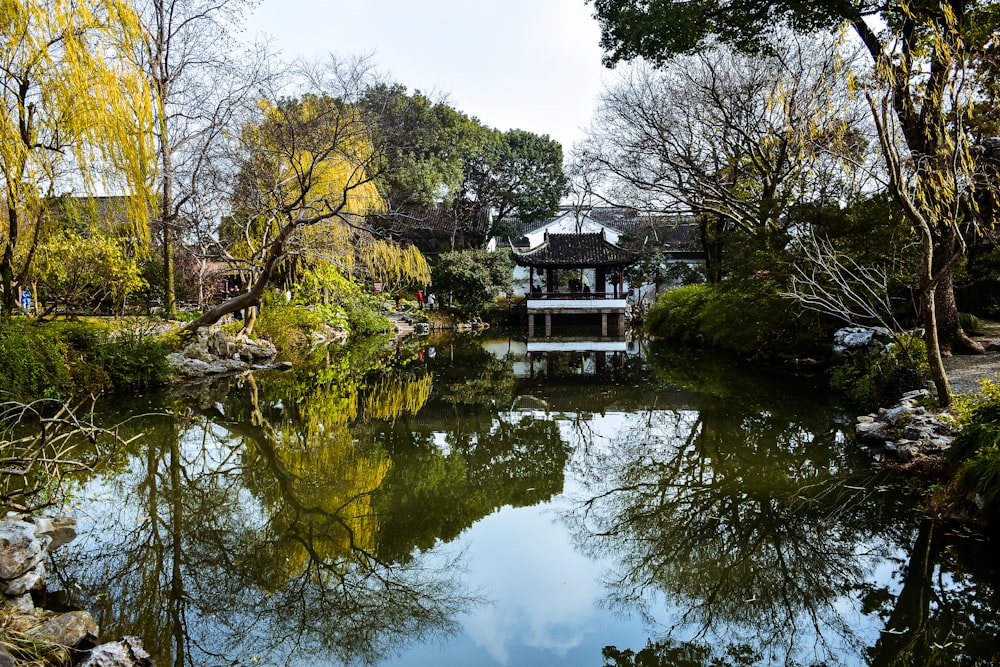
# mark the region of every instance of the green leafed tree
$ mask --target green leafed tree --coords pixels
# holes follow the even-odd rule
[[[468,156],[465,167],[465,181],[462,194],[455,202],[455,207],[464,212],[463,217],[470,217],[489,210],[497,221],[514,214],[524,222],[542,221],[557,211],[562,196],[567,192],[568,182],[563,169],[562,145],[548,136],[515,129],[507,132],[494,131],[478,153]]]
[[[385,164],[379,172],[377,181],[390,211],[409,212],[425,212],[443,203],[450,204],[462,186],[464,156],[477,145],[478,138],[486,129],[477,121],[456,110],[444,101],[436,101],[419,91],[410,94],[403,84],[380,84],[370,86],[358,101],[373,135],[373,141],[380,147]]]
[[[513,263],[507,252],[488,252],[484,250],[465,250],[451,252],[440,255],[432,270],[434,290],[441,296],[450,296],[456,309],[461,313],[467,315],[474,315],[481,312],[500,295],[512,291]]]

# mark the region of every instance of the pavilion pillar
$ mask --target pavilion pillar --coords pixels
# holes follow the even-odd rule
[[[545,334],[546,338],[552,337],[551,336],[552,320],[552,316],[551,312],[547,311],[545,315]]]
[[[601,315],[602,319],[602,337],[608,337],[608,315],[607,311],[603,311]]]

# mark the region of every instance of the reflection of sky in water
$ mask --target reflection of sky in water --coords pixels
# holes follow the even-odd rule
[[[387,664],[410,667],[438,665],[601,665],[601,650],[605,645],[643,646],[650,634],[632,620],[622,620],[600,606],[602,591],[598,582],[603,566],[577,553],[547,505],[527,508],[506,508],[478,522],[463,535],[461,541],[469,571],[465,582],[493,603],[475,610],[462,619],[463,634],[446,644],[417,647]]]
[[[554,512],[565,508],[566,496],[580,492],[580,484],[567,469],[563,494],[551,504],[522,508],[505,507],[471,526],[450,549],[460,549],[468,569],[464,583],[491,602],[460,619],[463,627],[462,635],[442,644],[418,646],[386,664],[401,667],[460,665],[576,666],[602,664],[601,650],[609,645],[639,649],[664,628],[647,628],[636,618],[624,618],[602,606],[607,592],[599,582],[608,564],[588,558],[575,549],[564,526],[557,519]],[[585,444],[605,447],[633,420],[645,421],[649,415],[637,416],[612,411],[604,415],[588,415],[582,433],[574,423],[579,415],[564,415],[559,419],[562,436],[573,448]],[[543,412],[533,416],[546,419]]]
[[[540,512],[539,507],[503,511],[479,523],[469,531],[469,557],[482,581],[475,582],[495,604],[479,611],[465,622],[466,633],[494,659],[501,664],[508,664],[510,645],[516,643],[559,655],[579,646],[594,617],[594,603],[598,594],[593,564],[574,552],[562,531],[553,527],[551,519]]]

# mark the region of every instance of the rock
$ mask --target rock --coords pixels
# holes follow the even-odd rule
[[[237,346],[237,352],[240,358],[246,361],[251,361],[263,359],[268,359],[274,357],[277,353],[275,346],[268,341],[262,340],[245,340]]]
[[[35,531],[36,535],[46,535],[51,538],[51,542],[46,550],[50,552],[74,540],[77,536],[76,529],[77,522],[75,517],[62,516],[60,517],[34,517],[29,520],[35,525]]]
[[[833,339],[833,355],[838,358],[844,358],[867,348],[874,348],[884,352],[888,344],[892,339],[892,334],[889,330],[879,327],[872,328],[862,327],[845,327],[835,332]]]
[[[40,590],[44,588],[45,584],[45,565],[43,561],[39,561],[36,565],[20,576],[7,582],[7,584],[4,594],[8,596],[20,596],[33,590]]]
[[[857,423],[855,431],[855,436],[857,440],[864,442],[881,444],[891,438],[888,428],[888,423],[877,421],[866,423]]]
[[[902,395],[902,400],[907,401],[915,401],[920,399],[925,398],[930,396],[930,392],[926,389],[921,389],[917,390],[913,390],[906,393]]]
[[[151,657],[143,648],[139,640],[134,637],[123,637],[120,641],[98,645],[79,663],[78,667],[152,667],[154,663]]]
[[[888,410],[887,410],[884,416],[887,421],[892,425],[896,425],[912,416],[914,409],[906,405],[901,405]]]
[[[896,454],[900,460],[906,463],[912,461],[916,456],[919,449],[916,444],[908,443],[898,443],[896,449]]]
[[[220,330],[216,330],[210,334],[206,344],[208,353],[213,356],[219,358],[228,358],[232,356],[231,346],[224,333]]]
[[[96,645],[99,632],[99,628],[90,614],[85,611],[74,611],[61,614],[47,621],[28,630],[28,634],[71,649],[86,650]]]
[[[52,538],[47,536],[37,537],[34,524],[19,520],[9,521],[0,522],[0,579],[5,580],[15,579],[31,569],[42,560],[45,551]]]
[[[9,653],[2,643],[0,643],[0,667],[16,667],[16,663],[13,657]]]
[[[8,596],[6,599],[6,608],[16,614],[23,615],[28,615],[34,612],[35,608],[34,602],[30,593],[25,593],[17,596]]]

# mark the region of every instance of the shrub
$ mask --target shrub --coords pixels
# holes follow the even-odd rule
[[[754,359],[772,358],[781,354],[817,354],[828,346],[829,334],[823,330],[816,314],[803,311],[796,303],[779,295],[776,283],[766,277],[732,282],[718,289],[704,308],[701,326],[706,342],[714,346],[732,350],[744,357]]]
[[[254,330],[256,334],[271,341],[278,349],[287,351],[307,347],[311,341],[311,332],[318,330],[324,323],[323,319],[316,311],[294,301],[288,301],[284,297],[273,292],[265,292],[259,317]]]
[[[906,392],[922,388],[925,384],[929,371],[926,358],[926,348],[920,336],[907,334],[899,337],[885,353],[877,349],[870,349],[856,355],[840,366],[836,367],[831,374],[831,386],[842,393],[853,407],[863,409],[873,409],[895,404]]]
[[[169,381],[171,373],[166,360],[167,342],[135,321],[114,332],[104,325],[81,322],[29,323],[15,320],[0,326],[0,354],[5,361],[0,371],[0,388],[14,398],[31,399],[46,396],[68,398],[75,394],[100,394],[106,391],[133,391],[157,387]]]
[[[982,332],[982,324],[980,319],[975,315],[968,313],[959,313],[959,321],[962,329],[968,333],[977,334]]]
[[[379,313],[380,307],[379,299],[372,295],[360,295],[356,298],[346,300],[342,305],[347,326],[354,337],[358,337],[387,334],[393,331],[394,327],[388,318]]]
[[[0,388],[11,397],[21,399],[33,399],[45,396],[59,396],[70,392],[71,378],[66,360],[67,354],[66,345],[55,333],[51,327],[12,319],[0,326],[0,359],[4,360],[0,367]]]
[[[985,523],[996,525],[1000,512],[1000,384],[983,380],[980,393],[958,398],[952,408],[952,413],[961,430],[953,441],[948,453],[948,459],[957,469],[950,490],[958,499],[976,497]]]
[[[955,482],[958,489],[967,494],[974,494],[978,496],[982,510],[982,515],[987,524],[995,524],[1000,511],[1000,447],[993,445],[979,450],[976,455],[962,466],[955,478]],[[994,424],[994,433],[1000,424]]]
[[[771,358],[784,353],[817,354],[826,344],[828,335],[817,316],[804,312],[795,304],[780,296],[771,279],[738,280],[724,285],[697,284],[676,288],[664,293],[650,309],[646,318],[646,332],[686,343],[701,342],[707,345],[736,352],[742,357],[752,359]]]
[[[684,342],[696,342],[700,340],[701,333],[700,326],[701,314],[711,296],[713,288],[706,284],[693,284],[669,290],[663,293],[649,309],[646,315],[645,328],[648,333],[669,339]]]
[[[166,358],[169,346],[165,340],[157,336],[139,320],[126,321],[124,326],[108,334],[94,352],[94,360],[106,373],[114,390],[119,392],[144,390],[159,387],[169,382],[172,374]]]

